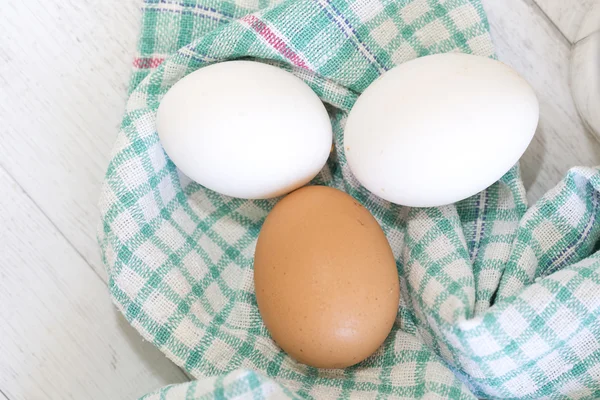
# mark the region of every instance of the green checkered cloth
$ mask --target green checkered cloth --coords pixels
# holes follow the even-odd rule
[[[487,21],[479,0],[262,0],[147,0],[143,7],[143,26],[127,109],[108,169],[102,196],[99,241],[113,299],[128,321],[146,338],[199,381],[151,393],[145,399],[256,398],[455,398],[600,398],[600,256],[594,252],[600,232],[600,170],[575,167],[559,185],[528,210],[517,166],[485,191],[455,205],[428,209],[405,208],[383,201],[365,190],[350,173],[343,151],[343,129],[349,111],[359,94],[378,76],[396,65],[426,54],[456,51],[494,57]],[[364,362],[344,370],[320,370],[296,363],[273,343],[260,318],[253,289],[253,255],[258,231],[275,200],[250,201],[225,197],[199,186],[180,173],[162,150],[155,127],[156,110],[163,95],[183,76],[210,63],[242,58],[271,63],[294,73],[310,85],[328,106],[335,137],[335,151],[314,183],[343,189],[364,204],[379,221],[396,256],[402,293],[395,327],[381,348]]]

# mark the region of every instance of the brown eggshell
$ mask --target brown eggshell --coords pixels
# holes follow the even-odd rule
[[[395,261],[389,244],[380,226],[371,214],[351,196],[338,190],[322,186],[310,186],[295,191],[279,202],[267,217],[259,235],[254,262],[254,280],[259,311],[267,328],[278,345],[299,362],[319,368],[343,368],[360,362],[375,352],[391,331],[399,306],[399,283]]]

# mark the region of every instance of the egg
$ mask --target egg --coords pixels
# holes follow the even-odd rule
[[[317,95],[303,81],[292,74],[273,66],[253,61],[230,61],[207,66],[189,74],[179,81],[164,95],[158,109],[156,125],[160,140],[167,155],[184,174],[205,187],[228,196],[252,199],[277,197],[304,185],[317,175],[327,161],[332,143],[332,127],[327,111]]]
[[[455,53],[449,53],[418,58],[398,66],[385,73],[369,86],[357,100],[346,121],[344,137],[344,152],[351,171],[362,185],[381,198],[401,205],[423,207],[446,205],[466,198],[490,186],[514,166],[527,148],[535,132],[539,117],[539,105],[535,94],[530,85],[513,70],[501,62],[487,58]]]
[[[265,325],[275,342],[292,357],[301,363],[320,368],[342,368],[356,364],[375,352],[389,334],[395,320],[399,304],[399,283],[395,260],[388,242],[381,228],[370,212],[349,195],[336,189],[322,186],[309,186],[291,193],[278,203],[267,216],[259,234],[254,261],[254,281],[258,307]]]

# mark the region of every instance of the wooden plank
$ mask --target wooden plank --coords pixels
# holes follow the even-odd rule
[[[594,4],[590,9],[585,15],[580,25],[575,41],[577,43],[596,33],[600,32],[600,0],[595,0]]]
[[[52,399],[134,399],[163,385],[186,381],[186,376],[149,343],[145,343],[123,318],[118,315],[109,298],[106,286],[17,184],[4,170],[0,169],[0,227],[0,338],[0,388],[10,400]]]
[[[577,35],[585,14],[591,9],[593,5],[598,4],[600,0],[535,0],[539,6],[571,43],[576,41]]]
[[[94,268],[106,280],[95,237],[98,218],[97,205],[101,184],[125,105],[126,90],[140,25],[140,2],[115,0],[97,1],[66,0],[62,1],[27,0],[6,2],[0,14],[0,136],[0,163],[18,182],[65,236]]]
[[[559,182],[570,167],[581,165],[591,166],[600,164],[600,145],[584,127],[574,105],[569,86],[569,74],[571,45],[532,0],[483,0],[484,7],[488,13],[492,36],[500,60],[510,65],[529,81],[537,93],[540,104],[540,123],[535,138],[521,161],[524,181],[527,188],[530,202],[535,200]]]

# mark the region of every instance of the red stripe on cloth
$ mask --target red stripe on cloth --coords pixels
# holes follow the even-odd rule
[[[135,58],[133,62],[134,67],[140,69],[149,69],[158,67],[164,60],[164,58]]]
[[[262,37],[276,50],[295,65],[305,69],[309,69],[308,67],[298,54],[288,47],[283,38],[278,36],[262,21],[253,15],[248,15],[242,18],[242,20],[248,23],[252,29],[258,33]]]

